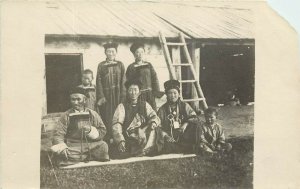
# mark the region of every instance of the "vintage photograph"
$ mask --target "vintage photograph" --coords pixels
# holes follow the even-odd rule
[[[238,4],[221,2],[173,1],[96,1],[81,2],[61,1],[48,1],[43,3],[48,16],[47,31],[44,36],[44,49],[43,100],[41,125],[40,174],[40,188],[47,188],[249,188],[253,188],[254,145],[255,63],[255,46],[253,10],[249,7]]]

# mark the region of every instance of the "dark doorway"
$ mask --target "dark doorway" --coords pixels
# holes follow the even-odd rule
[[[45,54],[46,68],[46,81],[47,103],[47,113],[62,112],[66,111],[70,107],[69,98],[69,91],[74,87],[80,84],[81,80],[82,62],[82,54]]]
[[[254,101],[254,83],[255,61],[255,52],[254,45],[206,45],[203,47],[201,47],[201,56],[200,79],[201,85],[206,98],[209,105],[215,105],[219,103],[223,103],[225,95],[227,91],[235,91],[236,95],[240,100],[242,104],[246,104]]]

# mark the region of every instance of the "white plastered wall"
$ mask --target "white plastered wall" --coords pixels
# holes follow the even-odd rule
[[[49,41],[46,37],[45,44],[45,53],[78,53],[82,54],[83,64],[83,69],[91,69],[94,73],[94,77],[96,76],[98,64],[106,58],[104,51],[103,44],[110,40],[104,39],[89,39],[75,40],[63,38],[51,38]],[[167,67],[162,50],[158,41],[151,41],[147,40],[145,44],[146,56],[145,55],[146,61],[151,62],[155,69],[157,73],[160,85],[161,92],[163,90],[163,83],[169,79],[169,73]],[[112,40],[119,44],[118,51],[116,59],[122,61],[127,69],[128,65],[134,62],[134,57],[130,50],[130,47],[134,40],[126,40]],[[165,100],[165,96],[161,99],[157,99],[158,108]],[[44,108],[46,105],[46,92],[43,92],[44,97]]]

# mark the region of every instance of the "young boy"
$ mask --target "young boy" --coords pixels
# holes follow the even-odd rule
[[[83,71],[82,76],[82,84],[77,87],[79,87],[84,89],[87,95],[86,102],[86,107],[91,109],[94,110],[96,109],[96,94],[95,85],[92,84],[93,78],[93,72],[89,69],[87,69]]]
[[[197,146],[199,147],[199,151],[201,152],[218,153],[229,152],[232,148],[231,144],[225,142],[225,135],[221,125],[217,123],[216,122],[218,114],[217,115],[217,110],[214,108],[209,108],[205,110],[205,118],[206,122],[202,124],[199,134],[200,135],[196,137],[197,139]]]

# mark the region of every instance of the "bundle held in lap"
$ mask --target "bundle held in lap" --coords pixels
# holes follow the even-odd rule
[[[57,154],[57,158],[60,166],[73,164],[82,161],[91,160],[102,161],[109,160],[108,153],[108,148],[106,143],[102,141],[103,136],[105,135],[106,131],[105,127],[101,119],[97,113],[93,110],[87,109],[83,112],[76,112],[72,109],[71,109],[64,113],[59,121],[58,127],[53,139],[53,145],[51,150]]]

